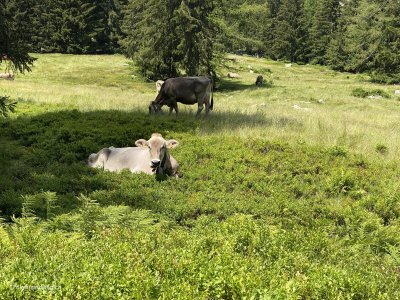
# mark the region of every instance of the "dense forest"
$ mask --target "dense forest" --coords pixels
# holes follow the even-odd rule
[[[3,0],[10,28],[19,27],[16,31],[22,33],[23,48],[29,47],[33,52],[52,52],[84,54],[121,52],[134,60],[144,76],[151,79],[180,75],[213,74],[222,54],[226,52],[243,53],[299,63],[306,63],[327,65],[336,70],[352,72],[368,72],[373,81],[391,83],[400,82],[400,0],[208,0],[203,1],[191,0],[66,0],[47,0],[39,1]]]

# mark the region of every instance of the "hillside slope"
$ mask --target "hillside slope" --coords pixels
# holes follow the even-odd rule
[[[0,298],[36,299],[106,299],[110,298],[127,299],[157,298],[174,299],[394,299],[399,298],[400,236],[400,205],[398,145],[398,100],[393,92],[400,87],[371,85],[363,77],[332,72],[325,68],[291,65],[248,57],[230,56],[220,68],[221,80],[215,96],[215,110],[209,118],[194,119],[195,107],[186,107],[178,117],[165,115],[151,117],[147,115],[147,105],[155,96],[154,83],[146,83],[131,75],[134,71],[121,56],[86,56],[40,55],[37,66],[31,74],[21,75],[13,82],[0,82],[0,94],[7,94],[19,101],[16,114],[0,121],[0,163],[2,167],[0,183],[0,210],[7,221],[0,229]],[[165,137],[177,139],[181,145],[171,152],[181,165],[182,178],[157,181],[153,176],[126,173],[116,174],[88,168],[85,163],[89,154],[109,146],[122,147],[131,146],[137,138],[149,138],[152,132],[161,132]],[[369,99],[355,96],[360,89],[387,94],[389,98]],[[253,84],[257,74],[263,74],[269,84],[259,88]],[[230,70],[239,73],[240,79],[229,79],[224,75]]]

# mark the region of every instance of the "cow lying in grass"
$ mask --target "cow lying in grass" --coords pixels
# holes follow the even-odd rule
[[[0,79],[10,80],[14,80],[14,75],[10,73],[0,73]]]
[[[172,139],[167,141],[163,139],[162,135],[154,132],[149,140],[140,139],[135,142],[136,147],[114,148],[115,147],[104,148],[97,153],[94,153],[89,156],[88,163],[89,167],[100,168],[110,171],[118,172],[124,169],[128,169],[133,173],[138,173],[143,172],[149,174],[154,174],[161,175],[165,174],[171,176],[178,176],[177,171],[179,166],[177,162],[168,152],[168,148],[172,149],[178,146],[178,142]]]

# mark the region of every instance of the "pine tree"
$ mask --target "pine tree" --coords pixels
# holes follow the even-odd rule
[[[275,41],[278,39],[276,27],[277,22],[277,18],[281,4],[281,0],[267,0],[267,17],[265,21],[266,31],[264,36],[264,40],[266,51],[266,55],[273,59],[277,59],[279,55],[273,47]]]
[[[321,64],[325,64],[326,60],[325,55],[332,36],[334,32],[337,27],[337,21],[339,16],[340,4],[340,0],[321,0],[318,4],[314,15],[313,20],[311,27],[309,31],[310,35],[310,55],[312,63]]]
[[[345,32],[342,26],[340,24],[338,28],[335,32],[331,37],[330,42],[326,50],[325,59],[326,64],[330,66],[334,69],[340,71],[345,71],[347,62],[349,58],[347,53],[345,49],[345,40],[344,36]]]
[[[170,20],[172,19],[175,6],[172,0],[149,0],[144,3],[140,0],[130,0],[127,7],[123,23],[123,30],[126,36],[121,42],[125,54],[135,62],[143,76],[147,78],[159,78],[172,77],[178,75],[178,68],[176,62],[178,59],[173,51],[177,44],[173,37],[173,31]]]
[[[272,50],[273,56],[278,59],[283,59],[295,62],[306,62],[308,56],[306,44],[307,36],[307,30],[305,24],[305,18],[303,7],[303,0],[282,0],[278,13],[275,19],[276,23],[274,30]]]
[[[220,23],[220,27],[224,30],[218,34],[223,37],[222,43],[225,45],[228,52],[238,52],[236,51],[244,52],[248,54],[262,53],[266,51],[263,39],[266,33],[266,28],[264,22],[267,20],[268,10],[264,0],[229,0],[231,1],[224,0],[219,2],[220,5],[216,8],[217,13],[213,19]]]
[[[209,17],[214,8],[211,1],[186,0],[181,2],[180,6],[173,13],[174,32],[179,43],[176,49],[180,56],[179,67],[188,75],[194,75],[207,74],[213,71],[214,67],[210,64],[213,59],[213,49],[214,25]]]
[[[373,64],[371,72],[373,81],[392,83],[400,83],[400,0],[388,0],[384,8],[384,17],[382,21],[382,26],[381,35],[378,44],[377,54],[373,57]]]
[[[151,79],[174,77],[180,74],[192,75],[208,73],[213,73],[215,68],[213,62],[215,55],[214,41],[215,37],[215,24],[209,19],[214,9],[213,1],[173,0],[150,0],[146,2],[135,0],[131,0],[128,4],[123,27],[126,37],[122,42],[125,54],[133,59],[144,76]]]
[[[10,67],[21,72],[27,70],[29,71],[34,59],[29,54],[30,49],[27,41],[31,31],[30,8],[34,5],[32,1],[5,0],[5,1],[0,2],[0,65],[6,58],[10,63]]]
[[[44,0],[35,2],[33,6],[33,31],[30,37],[30,43],[35,51],[46,52],[77,53],[115,53],[119,48],[118,40],[121,35],[121,20],[122,13],[126,0],[100,0],[96,1],[84,0]]]

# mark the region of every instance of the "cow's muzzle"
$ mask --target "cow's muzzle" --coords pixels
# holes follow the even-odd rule
[[[153,159],[152,161],[151,159],[150,165],[152,168],[156,168],[160,166],[161,161],[158,159]]]

